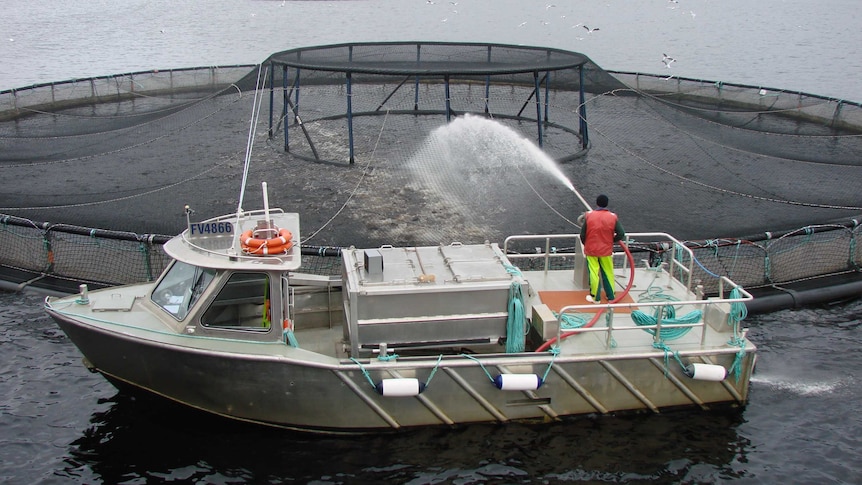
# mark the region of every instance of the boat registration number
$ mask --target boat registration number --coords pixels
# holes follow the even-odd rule
[[[190,236],[223,236],[232,235],[234,232],[234,228],[232,222],[210,222],[206,223],[191,223],[189,227],[189,232]]]

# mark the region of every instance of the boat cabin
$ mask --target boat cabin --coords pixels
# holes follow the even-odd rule
[[[508,305],[513,287],[527,284],[497,244],[466,245],[455,243],[444,246],[400,248],[388,246],[372,249],[345,248],[341,254],[342,278],[297,273],[300,263],[298,215],[274,210],[267,214],[251,213],[238,217],[227,216],[194,225],[167,243],[165,249],[175,260],[154,286],[150,299],[187,334],[248,340],[289,342],[294,328],[343,328],[343,354],[358,357],[422,349],[477,347],[495,348],[505,342],[507,333]],[[286,229],[293,239],[292,244],[282,252],[274,254],[252,254],[242,246],[243,235],[262,227],[277,233]]]

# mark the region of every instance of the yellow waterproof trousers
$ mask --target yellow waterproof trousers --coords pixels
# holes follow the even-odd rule
[[[608,301],[612,301],[615,297],[614,289],[613,256],[586,256],[589,271],[590,293],[596,302],[601,301],[601,289],[604,288]]]

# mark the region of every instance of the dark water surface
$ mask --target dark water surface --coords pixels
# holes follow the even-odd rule
[[[860,483],[862,464],[858,450],[862,428],[862,352],[862,300],[825,307],[748,316],[749,336],[760,348],[748,406],[741,410],[687,411],[621,416],[594,416],[544,424],[477,425],[358,436],[318,436],[235,423],[195,413],[161,401],[118,393],[106,380],[86,370],[76,349],[43,312],[41,296],[0,292],[0,483],[311,483],[324,484],[377,483],[446,484],[651,483]]]
[[[750,337],[761,349],[748,405],[745,410],[583,418],[543,425],[470,426],[355,437],[319,437],[234,424],[119,393],[103,379],[85,370],[78,352],[44,313],[40,296],[0,293],[0,483],[126,483],[412,483],[490,484],[505,483],[862,483],[862,460],[858,451],[862,432],[861,351],[862,300],[818,309],[787,311],[749,317]],[[797,90],[862,102],[862,11],[857,0],[773,0],[585,1],[556,3],[515,0],[435,0],[300,1],[222,0],[175,2],[167,0],[93,0],[61,3],[45,0],[7,0],[0,29],[0,90],[56,81],[145,70],[257,63],[272,53],[290,48],[341,42],[428,40],[490,42],[547,46],[583,52],[605,69],[673,74],[695,78]],[[664,52],[678,60],[667,71],[661,62]],[[571,26],[581,23],[602,29],[592,34]]]

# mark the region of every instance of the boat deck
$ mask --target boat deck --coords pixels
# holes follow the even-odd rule
[[[629,294],[618,304],[598,304],[586,302],[589,291],[581,277],[574,270],[523,271],[522,275],[529,284],[529,290],[524,292],[526,315],[532,327],[532,347],[528,343],[527,350],[534,350],[543,342],[574,331],[580,334],[562,339],[558,345],[560,352],[567,355],[596,356],[621,356],[652,355],[664,345],[673,350],[697,353],[713,353],[717,350],[737,351],[739,347],[729,344],[733,336],[733,326],[728,323],[729,303],[699,299],[675,278],[670,278],[667,272],[644,267],[635,270],[633,283]],[[302,349],[341,359],[350,358],[350,347],[341,324],[335,323],[328,327],[297,328],[295,334]],[[642,312],[641,317],[654,315],[658,308],[672,304],[677,316],[687,315],[691,312],[702,311],[702,316],[688,326],[688,331],[665,324],[662,339],[656,339],[653,328],[637,324],[633,318],[633,312]],[[618,296],[628,284],[630,269],[622,268],[614,271]],[[478,346],[468,350],[472,353],[504,353],[503,344]],[[466,349],[431,349],[407,351],[410,355],[458,352]],[[564,325],[557,331],[560,310],[565,310],[568,320],[579,327]],[[595,324],[588,325],[595,318]]]

